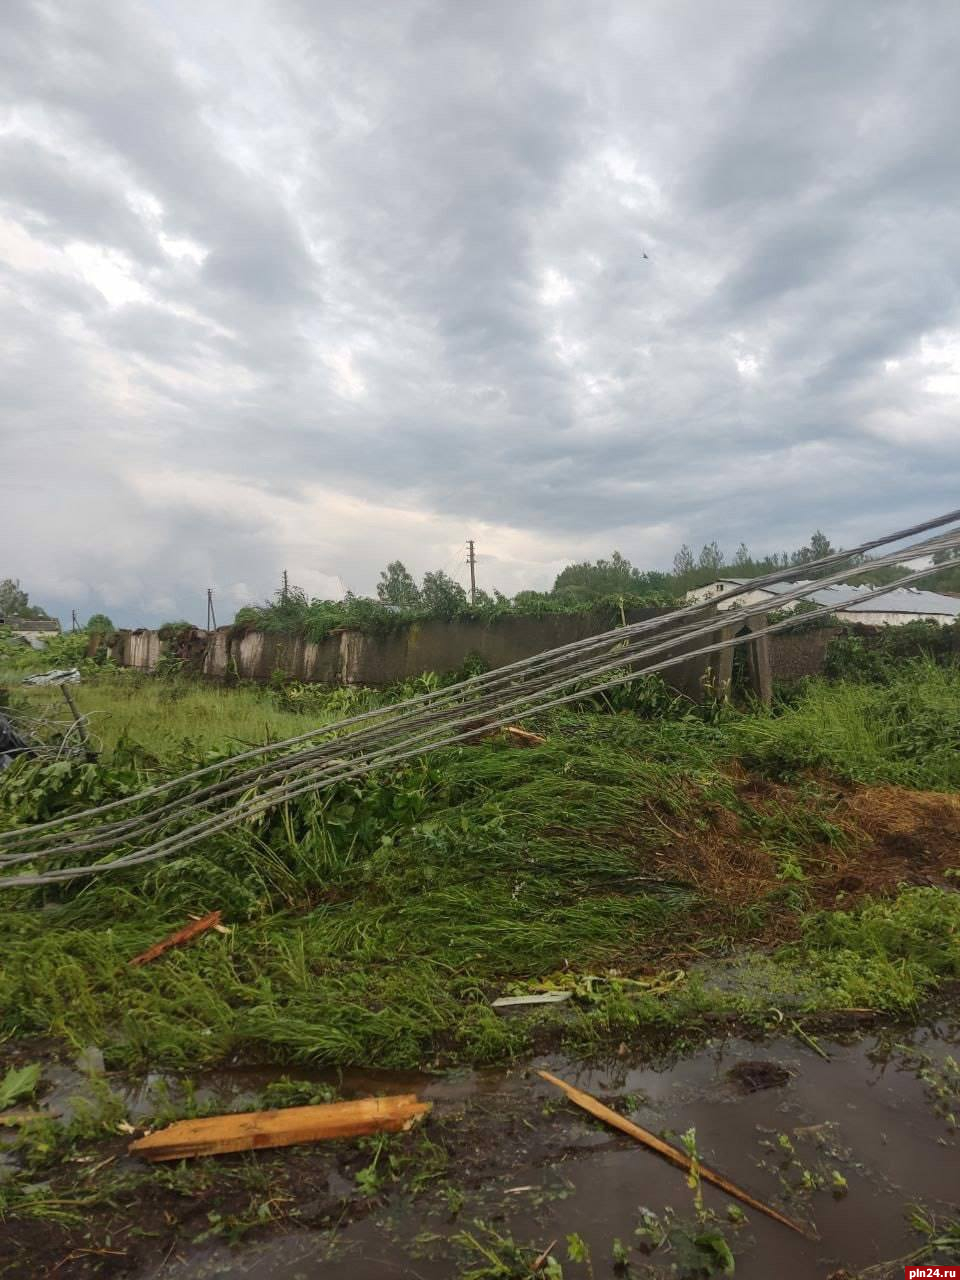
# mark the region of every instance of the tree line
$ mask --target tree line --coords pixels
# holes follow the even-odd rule
[[[239,610],[236,622],[294,629],[307,615],[323,619],[322,626],[372,624],[385,609],[399,618],[416,616],[442,618],[510,612],[523,613],[560,612],[618,599],[636,605],[671,605],[681,600],[687,592],[721,578],[752,578],[786,568],[799,568],[837,552],[828,536],[818,528],[800,548],[755,556],[743,541],[729,558],[716,540],[704,544],[697,555],[684,543],[673,557],[672,571],[642,570],[616,550],[607,558],[568,564],[556,577],[549,591],[521,590],[511,597],[496,589],[477,589],[473,603],[461,583],[440,569],[425,573],[419,582],[400,559],[392,561],[379,573],[375,600],[348,592],[343,601],[310,601],[304,592],[293,585],[263,605]],[[46,611],[29,603],[29,596],[17,579],[0,580],[0,617],[47,618]],[[837,564],[837,570],[857,569],[857,581],[886,585],[910,572],[899,565],[871,570],[869,557],[853,557]],[[953,552],[942,552],[934,560],[944,566],[924,584],[932,591],[960,591],[960,561]],[[108,632],[114,629],[110,618],[97,613],[86,623],[87,630]]]

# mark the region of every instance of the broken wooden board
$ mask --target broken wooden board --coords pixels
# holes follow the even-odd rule
[[[398,1132],[408,1129],[430,1110],[432,1104],[420,1102],[415,1095],[398,1095],[327,1104],[225,1115],[180,1121],[131,1143],[127,1151],[154,1162],[292,1145],[324,1140],[364,1136],[382,1132]]]
[[[606,1106],[592,1096],[546,1071],[539,1070],[540,1077],[564,1091],[570,1100],[597,1118],[627,1134],[689,1173],[694,1163],[690,1157]],[[800,1234],[810,1235],[804,1227],[756,1198],[720,1174],[697,1162],[697,1174],[703,1181],[714,1185],[753,1209],[770,1217]]]
[[[551,992],[536,993],[511,997],[502,997],[492,1001],[491,1007],[496,1010],[501,1010],[533,1006],[552,1005],[561,1003],[571,998],[572,993],[568,991],[555,991]]]
[[[493,737],[505,736],[519,745],[526,746],[537,746],[545,744],[547,740],[544,736],[513,725],[490,727],[486,727],[482,722],[478,722],[474,725],[468,726],[473,734],[468,746]]]
[[[506,735],[508,735],[518,742],[530,746],[543,745],[546,741],[546,737],[521,728],[517,726],[505,726],[502,731]]]
[[[152,946],[128,962],[129,966],[139,966],[151,962],[169,949],[187,942],[209,929],[220,927],[221,912],[217,910],[199,919],[191,921],[185,926]]]
[[[37,1110],[23,1110],[19,1111],[5,1111],[0,1114],[0,1126],[9,1127],[18,1127],[32,1122],[43,1117],[44,1113]]]

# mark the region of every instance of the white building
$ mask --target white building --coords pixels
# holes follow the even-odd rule
[[[850,604],[854,597],[869,597],[874,588],[867,585],[836,584],[814,590],[804,599],[818,606],[830,606],[838,621],[876,626],[887,625],[900,625],[919,620],[932,621],[943,624],[954,623],[960,616],[960,599],[912,587],[895,588],[874,599],[866,598]],[[771,610],[782,609],[785,613],[796,609],[800,601],[789,601],[780,606],[777,599],[797,587],[812,585],[809,580],[799,580],[793,583],[782,582],[750,589],[728,601],[716,598],[735,588],[749,586],[751,579],[725,578],[688,592],[685,597],[688,603],[715,602],[720,610],[767,604]]]

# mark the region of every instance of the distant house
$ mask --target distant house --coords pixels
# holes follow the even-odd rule
[[[61,630],[59,620],[55,619],[29,619],[0,615],[0,625],[10,629],[15,637],[20,639],[29,644],[35,649],[41,649],[51,634],[58,634]]]
[[[803,599],[819,606],[836,606],[832,610],[838,621],[876,626],[887,625],[900,625],[919,620],[950,624],[960,618],[960,599],[912,587],[895,588],[874,599],[866,598],[856,603],[843,604],[855,596],[869,597],[874,588],[864,585],[836,584],[814,590]],[[798,607],[799,601],[788,601],[782,605],[778,603],[778,597],[788,594],[796,587],[813,585],[807,579],[791,583],[778,583],[750,589],[730,601],[717,601],[717,608],[721,610],[765,604],[772,610],[792,611]],[[749,586],[750,579],[724,578],[686,593],[685,600],[690,603],[711,602],[724,593],[737,587]]]

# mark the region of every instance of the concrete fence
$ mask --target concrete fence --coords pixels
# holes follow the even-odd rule
[[[443,674],[461,669],[468,659],[477,655],[490,670],[610,630],[609,616],[586,613],[528,617],[508,616],[487,622],[433,620],[405,625],[383,635],[342,628],[315,642],[295,636],[253,631],[239,633],[229,626],[210,633],[194,630],[169,640],[147,630],[117,632],[110,645],[110,655],[119,665],[151,672],[164,654],[183,659],[185,666],[213,680],[237,679],[266,682],[276,674],[310,683],[382,687],[431,671]],[[711,682],[729,680],[733,656],[729,649],[720,655],[692,657],[663,672],[669,686],[698,701]],[[761,696],[769,696],[769,667],[764,640],[749,644],[748,679]],[[725,620],[711,637],[699,639],[658,657],[680,655],[716,639],[731,637],[742,623]],[[665,615],[670,610],[646,609],[626,612],[629,623]]]

